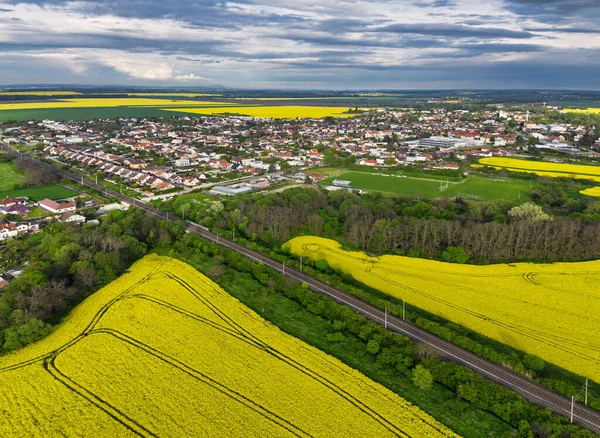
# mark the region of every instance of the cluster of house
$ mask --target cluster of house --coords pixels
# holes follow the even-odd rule
[[[566,149],[585,132],[585,128],[559,124],[538,125],[529,121],[529,114],[521,111],[497,111],[471,112],[464,110],[399,108],[392,110],[379,109],[370,113],[368,117],[343,118],[335,121],[314,119],[266,121],[259,124],[245,117],[184,117],[160,121],[131,119],[61,122],[48,121],[20,126],[10,131],[10,139],[19,142],[42,142],[47,157],[68,162],[75,166],[104,173],[109,180],[123,182],[142,191],[154,193],[181,187],[197,187],[213,176],[225,174],[233,178],[235,173],[257,174],[285,167],[323,165],[327,149],[341,150],[354,156],[358,164],[375,167],[380,166],[408,165],[419,162],[429,162],[433,166],[444,166],[444,159],[452,156],[467,157],[474,154],[461,151],[466,148],[481,148],[483,154],[504,154],[516,152],[517,137],[535,136],[544,144]]]
[[[73,223],[86,223],[86,217],[77,213],[75,202],[71,201],[58,202],[50,199],[45,199],[37,203],[33,203],[26,197],[6,197],[0,201],[0,213],[4,218],[0,223],[0,242],[17,236],[21,234],[30,234],[40,231],[40,225],[44,222],[41,218],[37,220],[27,220],[11,221],[6,218],[10,215],[17,215],[23,218],[29,216],[33,207],[37,206],[45,210],[49,215],[43,220],[56,220],[60,222]]]

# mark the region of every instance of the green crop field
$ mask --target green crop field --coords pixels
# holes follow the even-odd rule
[[[121,117],[126,118],[153,117],[163,117],[167,118],[179,116],[190,116],[188,114],[171,111],[165,111],[159,108],[147,107],[97,107],[95,108],[51,108],[8,110],[0,111],[0,122],[10,121],[37,120],[49,119],[54,120],[83,120],[108,119]]]
[[[11,190],[0,192],[0,199],[3,199],[8,196],[15,197],[25,196],[34,201],[39,201],[47,198],[54,200],[67,198],[79,195],[73,190],[57,185],[48,185],[50,186],[33,187]]]
[[[0,191],[12,190],[14,187],[22,181],[23,177],[20,173],[16,171],[16,170],[11,162],[5,163],[0,163]]]
[[[480,177],[470,177],[460,183],[446,182],[440,182],[417,178],[379,175],[359,172],[341,172],[339,176],[332,176],[320,183],[324,185],[331,185],[335,179],[351,181],[350,188],[406,195],[413,195],[428,198],[461,196],[466,199],[481,200],[505,199],[514,202],[520,201],[524,202],[528,200],[531,189],[537,187],[537,183],[526,180],[510,179],[500,179],[496,180]],[[439,190],[441,185],[444,190]]]

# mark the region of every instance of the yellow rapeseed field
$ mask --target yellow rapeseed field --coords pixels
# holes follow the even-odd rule
[[[595,181],[600,181],[600,166],[571,164],[555,163],[549,162],[533,161],[510,158],[493,157],[491,158],[483,158],[479,160],[479,165],[486,165],[500,170],[503,169],[522,172],[533,173],[541,176],[558,177],[563,177],[594,180]]]
[[[312,236],[304,236],[293,239],[285,244],[295,255],[326,260],[333,268],[339,268],[361,282],[385,293],[523,351],[537,355],[550,362],[600,382],[600,337],[597,330],[600,325],[600,261],[572,263],[540,264],[523,263],[482,266],[452,264],[422,259],[388,255],[373,258],[361,252],[346,251],[335,241]]]
[[[83,436],[256,437],[310,436],[315,437],[381,437],[385,436],[438,437],[456,435],[415,406],[332,357],[283,332],[260,317],[190,266],[170,258],[150,255],[135,264],[128,273],[88,298],[46,339],[0,359],[0,437],[42,436]]]
[[[579,193],[580,193],[587,196],[596,197],[600,197],[600,187],[592,187],[580,191]]]
[[[578,109],[574,109],[568,108],[563,110],[565,111],[563,112],[572,113],[577,113],[596,114],[600,114],[600,108],[592,108]]]
[[[0,110],[42,109],[77,108],[121,107],[121,106],[132,107],[141,107],[192,106],[215,105],[215,102],[205,101],[179,100],[172,100],[143,98],[128,97],[124,98],[88,98],[60,99],[51,101],[35,102],[0,103]],[[219,103],[219,105],[232,105],[227,103]]]
[[[164,96],[185,97],[218,97],[223,95],[221,94],[213,94],[193,93],[125,93],[129,96],[155,96],[160,97]]]
[[[299,106],[294,106],[282,105],[280,106],[235,106],[224,108],[191,108],[171,109],[170,111],[184,112],[186,113],[206,115],[216,115],[239,114],[253,117],[270,118],[322,118],[330,116],[337,117],[351,117],[355,115],[344,113],[349,109],[344,107]]]

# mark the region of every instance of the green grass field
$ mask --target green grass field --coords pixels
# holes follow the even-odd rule
[[[358,172],[346,172],[339,176],[331,177],[320,183],[326,185],[331,185],[334,180],[350,180],[352,188],[359,189],[406,195],[420,195],[420,197],[431,198],[440,195],[440,183],[438,182],[419,179],[380,175]]]
[[[351,188],[403,195],[418,196],[428,198],[461,196],[466,199],[486,201],[497,199],[505,199],[512,202],[526,202],[529,198],[529,192],[537,186],[536,182],[514,179],[494,180],[482,177],[472,176],[459,183],[448,182],[446,189],[446,183],[408,177],[385,176],[358,172],[344,172],[337,176],[332,176],[319,184],[330,185],[335,179],[351,181]],[[441,183],[444,189],[440,190]]]
[[[47,198],[54,200],[72,197],[79,195],[76,191],[57,185],[50,185],[48,186],[34,187],[11,190],[0,192],[0,199],[3,199],[8,196],[17,197],[25,196],[34,201],[39,201]]]
[[[497,181],[481,177],[470,177],[458,184],[449,184],[449,188],[438,194],[441,196],[460,196],[466,199],[478,199],[487,201],[497,199],[504,199],[513,202],[524,202],[528,200],[530,191],[537,187],[537,182],[528,180],[510,179],[505,181],[501,180]]]
[[[441,175],[433,174],[427,171],[413,172],[405,171],[412,168],[377,168],[366,166],[358,166],[350,168],[330,167],[319,167],[311,169],[312,172],[319,173],[331,177],[340,175],[347,172],[356,172],[377,175],[405,176],[409,178],[424,179],[431,179],[441,181],[460,182],[460,176],[452,177]]]
[[[23,180],[23,176],[19,173],[16,170],[11,162],[5,163],[0,163],[0,192],[4,191],[11,190],[18,184]]]

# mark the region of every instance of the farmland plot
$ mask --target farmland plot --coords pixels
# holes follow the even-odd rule
[[[546,264],[521,263],[480,266],[453,264],[421,259],[389,255],[371,257],[361,252],[343,250],[337,241],[311,236],[302,236],[291,240],[285,244],[295,254],[316,260],[325,259],[331,267],[341,269],[363,283],[387,294],[518,349],[541,357],[549,362],[600,382],[600,338],[597,333],[600,322],[600,261]]]
[[[285,436],[357,436],[364,437],[403,436],[422,437],[455,436],[452,432],[410,403],[337,360],[281,331],[260,317],[190,266],[170,258],[151,255],[136,263],[127,274],[88,298],[47,338],[13,354],[0,358],[0,430],[4,436],[240,436],[280,437]]]

